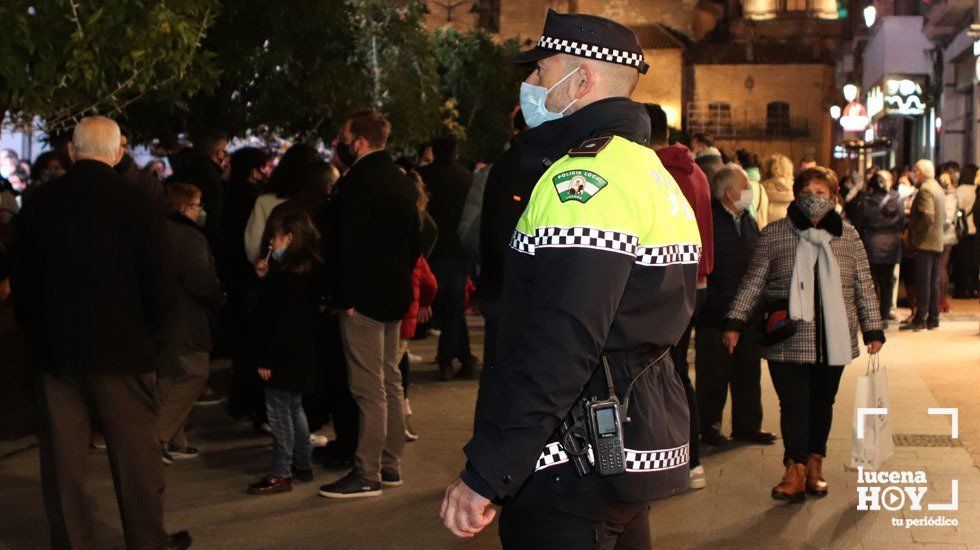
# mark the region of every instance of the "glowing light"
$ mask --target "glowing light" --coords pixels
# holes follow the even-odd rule
[[[830,107],[830,115],[832,119],[837,120],[841,117],[841,107],[836,105],[834,105]]]
[[[864,106],[859,103],[851,102],[843,109],[839,122],[841,126],[845,131],[858,132],[864,131],[867,127],[870,121]]]
[[[857,86],[850,84],[846,84],[843,88],[843,93],[845,100],[849,102],[853,102],[857,98],[858,90]]]
[[[877,13],[876,8],[872,5],[868,5],[863,11],[864,19],[867,27],[869,28],[873,27],[876,20]]]

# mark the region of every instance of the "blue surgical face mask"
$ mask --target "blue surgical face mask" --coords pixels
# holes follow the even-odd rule
[[[271,258],[278,262],[282,262],[283,259],[288,246],[284,246],[284,247],[272,250]]]
[[[550,88],[546,88],[522,82],[520,92],[520,101],[522,113],[528,128],[534,128],[546,122],[560,118],[578,99],[573,100],[561,111],[557,113],[548,110],[546,106],[547,97],[550,92],[580,69],[580,66],[570,72]]]

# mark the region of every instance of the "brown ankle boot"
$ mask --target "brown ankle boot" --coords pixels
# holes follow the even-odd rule
[[[782,481],[772,489],[772,498],[778,500],[784,500],[792,502],[802,502],[805,498],[806,489],[805,484],[806,475],[804,465],[788,459],[785,462],[786,466],[786,470]]]
[[[816,454],[809,454],[806,466],[806,493],[818,497],[823,497],[827,495],[828,491],[828,485],[822,476],[822,464],[823,456]]]

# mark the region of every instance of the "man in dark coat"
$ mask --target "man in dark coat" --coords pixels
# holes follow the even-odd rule
[[[227,135],[219,130],[207,130],[194,137],[194,146],[188,154],[186,160],[177,167],[170,181],[177,183],[189,183],[201,190],[203,207],[208,213],[204,231],[212,250],[220,265],[224,263],[224,256],[221,223],[223,208],[223,185],[222,174],[227,155],[226,150],[228,143]]]
[[[713,272],[709,275],[705,302],[696,322],[696,385],[702,442],[717,446],[729,443],[729,438],[720,432],[723,411],[730,385],[732,393],[732,437],[751,443],[767,445],[775,441],[775,435],[761,430],[762,413],[761,394],[761,349],[755,338],[743,338],[732,355],[724,349],[721,338],[725,317],[751,259],[760,233],[757,223],[747,211],[753,197],[745,171],[736,165],[728,165],[717,171],[712,181],[714,199],[712,203],[714,249],[721,252],[714,257]]]
[[[122,155],[118,125],[105,117],[87,117],[74,129],[73,144],[76,161],[65,175],[39,188],[17,223],[15,242],[17,261],[14,283],[18,318],[34,337],[41,419],[39,438],[43,488],[53,547],[89,548],[92,544],[92,528],[83,488],[88,451],[90,418],[94,414],[104,429],[127,548],[185,548],[191,544],[186,531],[168,537],[163,528],[163,478],[159,444],[155,436],[157,419],[154,333],[168,322],[177,289],[172,250],[161,213],[149,197],[112,170]]]
[[[397,358],[400,323],[414,299],[412,273],[421,250],[420,227],[414,187],[384,149],[390,132],[390,124],[380,113],[369,111],[355,114],[344,124],[337,147],[337,155],[349,169],[337,184],[338,192],[336,199],[337,232],[333,239],[336,277],[333,300],[341,311],[340,324],[348,365],[350,389],[360,411],[359,435],[353,470],[338,481],[321,487],[319,495],[331,498],[380,496],[382,485],[401,485],[400,457],[404,444],[403,392]]]
[[[252,147],[244,147],[235,151],[230,158],[230,177],[223,191],[222,240],[225,247],[224,254],[218,266],[219,275],[228,292],[228,302],[222,313],[222,324],[229,333],[231,346],[230,353],[233,360],[233,379],[229,402],[230,413],[236,418],[252,416],[255,421],[265,420],[264,398],[252,351],[250,329],[253,312],[249,310],[246,297],[256,280],[254,265],[245,252],[244,237],[247,224],[260,191],[261,184],[268,178],[270,155],[260,149]]]
[[[432,164],[420,170],[420,174],[431,196],[428,210],[440,231],[429,261],[440,287],[433,305],[433,312],[441,331],[436,359],[439,366],[439,378],[444,381],[451,380],[453,375],[453,360],[458,359],[461,364],[460,376],[472,376],[475,372],[477,360],[470,351],[469,336],[464,314],[466,284],[470,268],[457,232],[466,198],[473,181],[473,174],[457,163],[457,144],[451,136],[433,140],[432,145],[434,159]]]

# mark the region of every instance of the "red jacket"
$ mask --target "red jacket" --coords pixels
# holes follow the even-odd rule
[[[707,277],[712,271],[714,262],[713,251],[713,228],[711,204],[711,190],[706,175],[697,165],[689,149],[680,143],[656,150],[657,154],[664,166],[674,179],[678,185],[694,211],[702,243],[702,251],[698,267],[697,280],[700,286],[707,284]]]
[[[419,256],[412,274],[412,284],[414,299],[402,322],[400,337],[407,340],[414,336],[417,328],[419,312],[421,308],[430,307],[436,294],[438,286],[434,275],[424,257]]]

